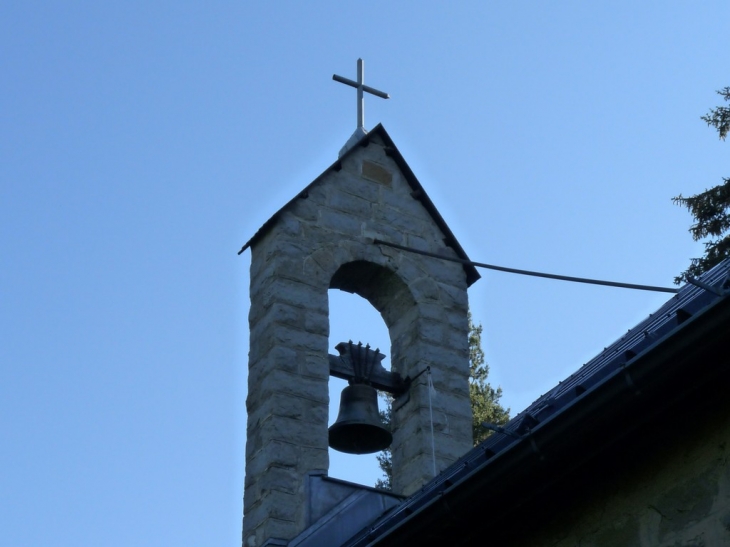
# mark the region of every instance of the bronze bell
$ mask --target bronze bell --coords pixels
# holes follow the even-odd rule
[[[341,452],[353,454],[366,454],[378,452],[388,447],[392,442],[392,434],[385,428],[379,415],[376,390],[368,385],[356,383],[347,387],[342,391],[339,412],[336,422],[329,429],[329,446]]]

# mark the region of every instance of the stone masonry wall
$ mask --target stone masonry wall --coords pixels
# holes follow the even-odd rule
[[[281,213],[275,225],[252,245],[248,414],[244,506],[244,545],[260,546],[273,538],[288,540],[307,527],[305,488],[306,473],[328,469],[328,291],[332,286],[360,294],[378,308],[390,332],[392,369],[411,378],[430,365],[437,395],[434,399],[436,466],[440,471],[471,448],[471,412],[468,393],[468,341],[466,277],[461,265],[374,245],[375,238],[455,257],[454,251],[444,246],[443,235],[417,198],[375,135],[367,147],[358,147],[342,159],[340,171],[327,171],[304,195]],[[410,495],[433,477],[426,374],[412,385],[407,403],[394,414],[393,472],[395,492]]]
[[[551,520],[550,525],[511,544],[516,547],[531,547],[537,545],[551,547],[730,547],[730,404],[723,403],[723,408],[717,408],[709,421],[705,419],[677,425],[670,439],[650,450],[649,457],[643,450],[631,455],[637,463],[614,462],[621,472],[605,469],[605,477],[598,477],[589,498],[579,496],[574,506]]]

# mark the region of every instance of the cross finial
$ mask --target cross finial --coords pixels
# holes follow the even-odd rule
[[[364,130],[364,91],[385,99],[390,99],[388,94],[368,86],[364,85],[364,63],[362,59],[358,59],[357,64],[357,82],[337,75],[333,75],[333,80],[348,85],[357,89],[357,128]]]

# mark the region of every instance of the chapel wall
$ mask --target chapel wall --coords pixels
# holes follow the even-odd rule
[[[685,420],[684,426],[679,423],[671,435],[645,450],[624,452],[622,458],[615,460],[615,469],[596,470],[594,483],[578,493],[569,509],[551,519],[550,524],[516,543],[520,546],[583,547],[715,547],[730,546],[730,404],[724,403],[721,408],[697,421]],[[569,496],[568,492],[561,492],[561,497]]]

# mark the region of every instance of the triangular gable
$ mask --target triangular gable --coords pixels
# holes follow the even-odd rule
[[[248,248],[254,244],[275,225],[282,213],[291,207],[299,199],[307,196],[309,191],[323,179],[330,172],[340,170],[342,162],[359,147],[368,146],[372,138],[377,135],[381,138],[385,145],[386,154],[395,162],[412,191],[411,196],[421,203],[433,221],[444,235],[444,244],[454,250],[460,259],[469,260],[467,255],[435,206],[386,131],[382,124],[378,125],[348,150],[313,181],[266,221],[257,231],[243,246],[238,254],[242,253]],[[463,267],[466,273],[467,285],[471,285],[481,277],[474,266],[465,264]]]

